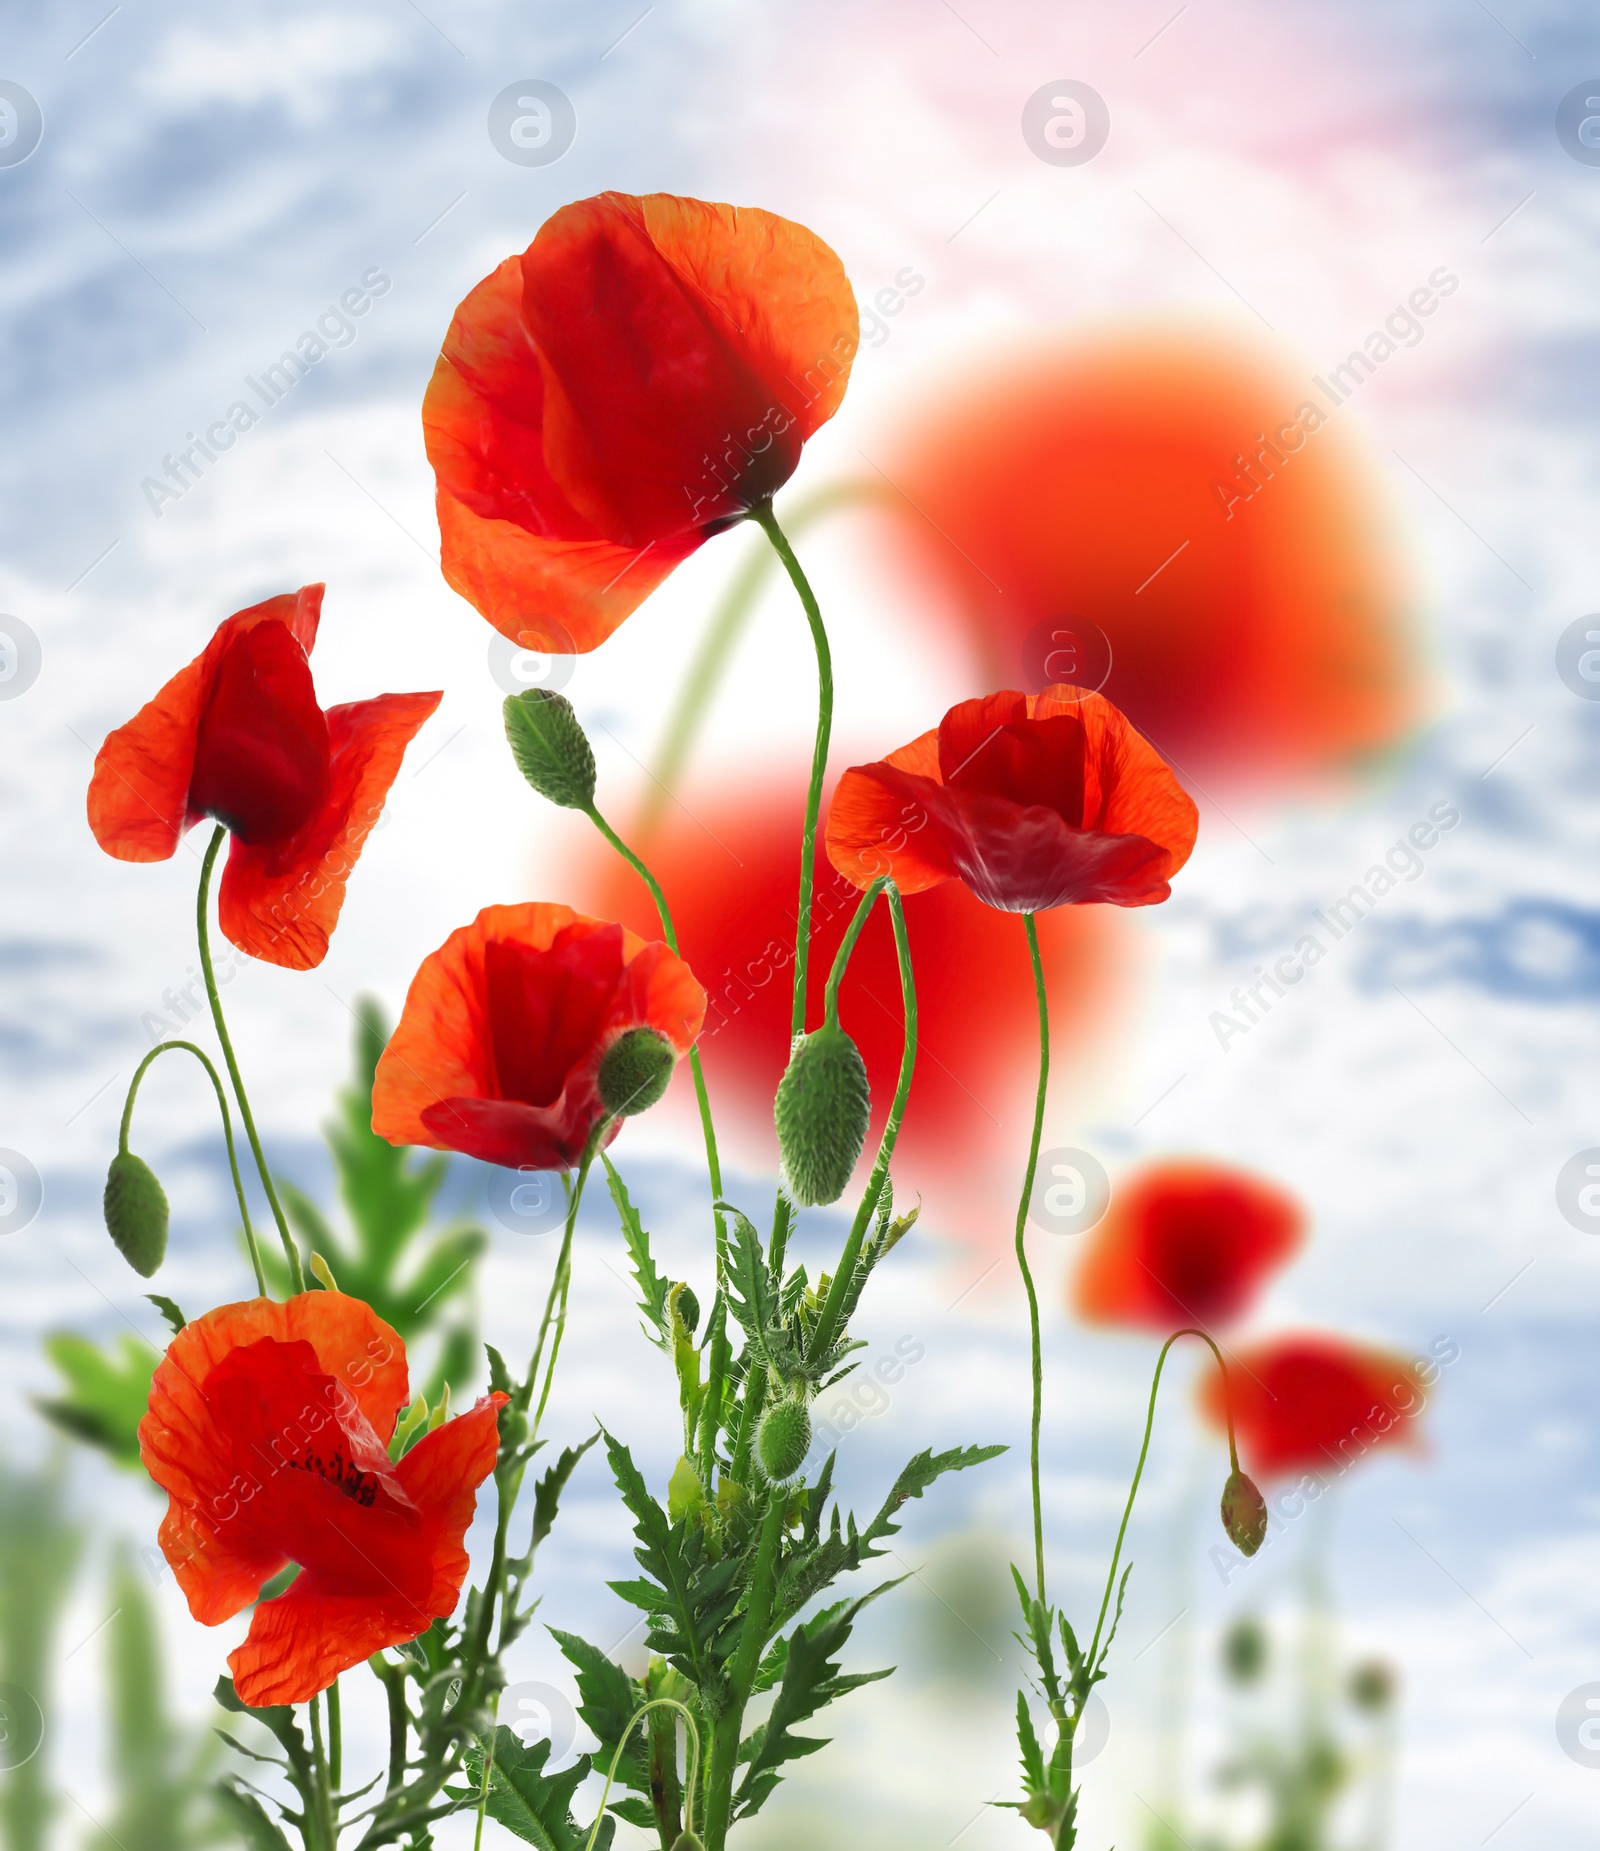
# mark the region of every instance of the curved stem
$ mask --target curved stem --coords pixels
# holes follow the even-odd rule
[[[197,1058],[211,1079],[221,1112],[227,1156],[252,1266],[260,1295],[268,1297],[268,1289],[238,1165],[230,1112],[221,1078],[206,1053],[194,1043],[182,1040],[168,1040],[160,1043],[142,1059],[132,1079],[125,1102],[119,1135],[119,1152],[126,1152],[136,1097],[145,1072],[162,1053],[173,1050],[188,1051]]]
[[[1040,1068],[1028,1160],[1016,1220],[1015,1249],[1029,1304],[1032,1389],[1030,1466],[1037,1593],[1040,1603],[1046,1600],[1044,1563],[1040,1451],[1042,1416],[1042,1346],[1038,1299],[1025,1248],[1026,1223],[1037,1166],[1049,1074],[1049,1028],[1048,1009],[1035,916],[1029,912],[1024,918],[1038,1007],[1040,1039]]]
[[[1219,1348],[1207,1332],[1193,1327],[1187,1327],[1171,1335],[1163,1345],[1154,1371],[1142,1444],[1119,1530],[1092,1641],[1085,1662],[1093,1666],[1110,1601],[1125,1537],[1151,1441],[1158,1389],[1167,1355],[1175,1343],[1183,1336],[1197,1336],[1209,1346],[1223,1376],[1231,1467],[1236,1473],[1239,1469],[1228,1373]]]
[[[769,501],[752,510],[751,517],[761,525],[783,563],[800,598],[811,632],[818,666],[818,715],[803,831],[796,941],[795,974],[791,1034],[804,1033],[808,958],[810,944],[816,832],[831,733],[833,686],[831,653],[818,602],[799,563],[777,521]]]
[[[901,897],[892,881],[886,887],[897,952],[905,1026],[902,1059],[896,1087],[872,1171],[818,1321],[811,1350],[813,1358],[824,1355],[834,1339],[843,1316],[843,1307],[866,1233],[884,1187],[910,1091],[918,1044],[918,1010],[912,963]]]
[[[299,1255],[291,1236],[264,1155],[222,1010],[209,945],[209,891],[214,864],[227,831],[220,823],[214,831],[203,860],[197,900],[197,933],[202,972],[214,1022],[254,1159],[283,1244],[293,1292],[300,1293],[306,1288]]]
[[[662,1697],[648,1700],[632,1716],[620,1738],[612,1759],[601,1801],[585,1850],[591,1851],[599,1832],[612,1784],[629,1736],[640,1721],[648,1714],[660,1708],[671,1708],[683,1716],[690,1737],[690,1754],[685,1795],[685,1831],[693,1831],[694,1803],[699,1771],[700,1743],[698,1726],[692,1713],[684,1704],[675,1699]]]
[[[658,751],[649,770],[651,784],[637,815],[637,827],[646,833],[655,827],[670,799],[711,702],[775,560],[767,547],[756,547],[746,558],[712,617],[700,645],[682,681]],[[796,535],[822,517],[842,507],[894,498],[885,485],[871,479],[854,479],[828,485],[788,508],[785,518],[789,535]]]
[[[824,1017],[829,1024],[837,1023],[839,991],[855,946],[879,894],[888,881],[886,876],[875,879],[863,893],[862,898],[836,953],[825,990]]]
[[[676,956],[680,950],[675,925],[663,890],[646,864],[612,829],[592,802],[586,813],[609,844],[644,881],[652,896],[668,947]],[[697,1046],[691,1045],[688,1056],[704,1138],[713,1203],[722,1201],[723,1189],[719,1153],[707,1088]],[[726,1221],[720,1210],[714,1210],[717,1274],[719,1286],[724,1278],[726,1259]]]

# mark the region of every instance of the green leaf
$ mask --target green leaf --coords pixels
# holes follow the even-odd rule
[[[534,1516],[529,1556],[535,1552],[551,1531],[557,1515],[560,1497],[579,1462],[600,1437],[599,1428],[577,1447],[564,1449],[555,1463],[536,1482]]]
[[[595,1763],[607,1770],[628,1723],[643,1700],[640,1687],[601,1650],[576,1635],[550,1627],[551,1635],[576,1671],[579,1696],[578,1716],[599,1742]],[[650,1790],[648,1742],[644,1731],[635,1731],[618,1766],[617,1778],[624,1786],[644,1793]]]
[[[290,1840],[268,1814],[261,1801],[235,1778],[229,1777],[218,1782],[214,1791],[221,1812],[241,1841],[252,1851],[292,1851]]]
[[[502,1725],[494,1729],[486,1809],[489,1815],[519,1838],[545,1851],[584,1851],[589,1832],[575,1823],[570,1809],[573,1796],[590,1772],[590,1759],[581,1756],[571,1767],[557,1774],[544,1773],[553,1746],[547,1738],[525,1746],[512,1730]],[[484,1754],[480,1745],[468,1745],[463,1758],[473,1796],[481,1791],[484,1777]],[[594,1851],[609,1851],[615,1828],[608,1814],[596,1838]]]
[[[754,1341],[765,1346],[767,1332],[777,1319],[778,1309],[772,1298],[770,1275],[758,1233],[748,1218],[730,1204],[719,1202],[718,1206],[731,1217],[732,1226],[728,1260],[729,1282],[729,1307],[738,1323]]]
[[[139,1467],[138,1426],[148,1404],[152,1378],[161,1355],[138,1337],[121,1336],[118,1355],[102,1352],[89,1340],[66,1332],[47,1337],[44,1350],[66,1381],[70,1393],[57,1398],[37,1400],[35,1406],[59,1429],[108,1453],[120,1466]]]
[[[647,1321],[647,1336],[662,1349],[671,1350],[672,1330],[668,1306],[670,1282],[657,1271],[650,1252],[649,1239],[620,1175],[608,1157],[601,1153],[607,1176],[607,1185],[618,1212],[633,1271],[641,1296],[639,1308]]]
[[[1024,1789],[1029,1798],[1047,1790],[1047,1785],[1042,1750],[1033,1726],[1025,1694],[1019,1690],[1017,1698],[1017,1732],[1022,1765]]]
[[[889,1676],[890,1670],[844,1676],[835,1660],[849,1639],[856,1617],[867,1604],[899,1582],[890,1581],[862,1597],[827,1608],[797,1628],[788,1638],[783,1673],[767,1722],[751,1738],[748,1770],[735,1796],[735,1817],[747,1817],[756,1812],[781,1779],[781,1764],[816,1752],[828,1744],[823,1738],[795,1735],[794,1728],[849,1691]]]
[[[146,1299],[164,1316],[175,1336],[185,1328],[187,1321],[184,1314],[172,1298],[160,1294],[146,1294]]]
[[[636,1558],[649,1579],[608,1583],[614,1592],[652,1617],[646,1641],[695,1683],[702,1694],[714,1700],[721,1686],[722,1666],[733,1647],[727,1636],[738,1603],[736,1556],[713,1562],[707,1555],[704,1534],[699,1525],[673,1525],[646,1487],[628,1449],[607,1433],[606,1441],[613,1473],[623,1500],[635,1520]]]

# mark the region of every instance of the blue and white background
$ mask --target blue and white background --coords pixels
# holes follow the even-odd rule
[[[1152,1745],[1174,1625],[1204,1663],[1229,1617],[1286,1601],[1308,1543],[1326,1551],[1347,1653],[1380,1652],[1400,1674],[1402,1757],[1391,1842],[1412,1851],[1590,1845],[1600,1777],[1557,1746],[1557,1706],[1600,1673],[1600,1241],[1557,1211],[1557,1173],[1600,1134],[1600,710],[1556,673],[1557,640],[1600,602],[1600,169],[1571,158],[1554,129],[1560,99],[1600,71],[1600,20],[1569,0],[1044,5],[1043,0],[634,1],[340,0],[335,5],[9,0],[0,10],[0,76],[38,101],[43,140],[0,179],[0,606],[39,638],[38,677],[0,705],[0,1134],[44,1178],[43,1212],[0,1242],[0,1437],[13,1458],[46,1446],[26,1398],[49,1385],[41,1334],[162,1329],[98,1224],[98,1194],[147,1014],[194,1008],[193,853],[135,870],[101,856],[82,817],[93,749],[239,606],[318,577],[330,584],[315,672],[325,704],[395,688],[445,688],[359,867],[329,960],[309,976],[236,961],[224,994],[274,1161],[325,1187],[317,1128],[347,1063],[351,999],[371,990],[396,1009],[418,959],[486,902],[560,895],[563,831],[531,801],[504,752],[483,622],[443,585],[417,406],[455,302],[562,202],[610,187],[763,204],[817,229],[866,295],[910,263],[928,285],[858,365],[843,414],[808,450],[800,483],[820,484],[942,353],[1034,326],[1157,308],[1262,329],[1309,374],[1343,353],[1440,263],[1461,289],[1350,407],[1412,570],[1432,678],[1430,719],[1401,760],[1347,801],[1203,810],[1201,846],[1173,904],[1140,921],[1150,975],[1090,1119],[1058,1119],[1048,1141],[1091,1144],[1115,1166],[1167,1150],[1203,1149],[1283,1178],[1311,1204],[1315,1237],[1257,1314],[1260,1327],[1325,1324],[1411,1352],[1452,1340],[1420,1456],[1377,1457],[1247,1569],[1224,1576],[1181,1519],[1221,1470],[1175,1394],[1132,1534],[1135,1581],[1107,1702],[1111,1736],[1085,1780],[1084,1844],[1134,1844],[1163,1803]],[[1021,1846],[1027,1828],[986,1803],[1013,1794],[1008,1614],[984,1622],[970,1587],[1025,1546],[1026,1343],[1021,1293],[934,1229],[907,1242],[864,1313],[874,1350],[922,1354],[842,1444],[843,1482],[859,1508],[924,1444],[1006,1438],[1014,1451],[911,1508],[889,1572],[914,1574],[857,1635],[852,1667],[902,1666],[833,1714],[836,1747],[797,1768],[751,1845]],[[1046,1251],[1048,1512],[1057,1586],[1080,1613],[1103,1563],[1138,1435],[1150,1346],[1075,1330],[1058,1308],[1071,1252]],[[584,1220],[558,1404],[561,1438],[603,1417],[664,1473],[676,1451],[672,1384],[630,1327],[620,1243],[601,1198]],[[607,789],[635,792],[686,646],[751,536],[708,546],[596,655],[568,689],[600,739]],[[892,601],[864,598],[848,541],[824,535],[809,551],[836,643],[842,753],[907,737],[965,689]],[[178,1076],[146,1090],[140,1142],[174,1197],[174,1261],[161,1283],[187,1305],[247,1291],[209,1121]],[[1316,974],[1224,1054],[1206,1024],[1228,990],[1441,799],[1463,820]],[[717,709],[711,767],[808,737],[806,637],[774,590]],[[591,1462],[543,1558],[544,1616],[628,1653],[631,1614],[600,1585],[628,1562],[623,1515]],[[176,500],[141,488],[342,294],[374,270],[391,281],[353,330]],[[673,1269],[704,1268],[701,1184],[691,1158],[645,1121],[618,1147]],[[1018,129],[1024,100],[1065,72],[1108,99],[1112,139],[1082,170],[1037,161]],[[487,130],[491,101],[529,76],[559,86],[577,114],[571,150],[543,168],[506,160]],[[486,1335],[525,1350],[553,1252],[500,1229],[482,1292]],[[65,1664],[46,1752],[84,1811],[99,1803],[89,1651]],[[184,1704],[198,1716],[231,1639],[192,1626],[169,1575],[158,1585]],[[152,1542],[160,1507],[146,1489],[84,1460],[76,1492],[98,1525]],[[531,1636],[521,1675],[570,1692],[558,1655]],[[1190,1786],[1203,1808],[1216,1724],[1196,1728]],[[946,1641],[958,1582],[975,1641],[966,1659]],[[65,1631],[75,1642],[103,1619],[88,1597]]]

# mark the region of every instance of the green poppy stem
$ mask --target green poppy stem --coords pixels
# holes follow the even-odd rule
[[[137,1093],[146,1071],[161,1054],[173,1050],[189,1051],[202,1064],[212,1082],[221,1114],[227,1155],[251,1262],[260,1296],[269,1295],[256,1236],[251,1220],[238,1163],[230,1113],[222,1080],[208,1056],[196,1044],[182,1040],[168,1040],[160,1043],[142,1059],[131,1081],[125,1103],[119,1134],[119,1152],[126,1152]]]
[[[1032,1390],[1030,1468],[1037,1595],[1042,1604],[1046,1601],[1040,1461],[1042,1414],[1042,1340],[1037,1293],[1027,1258],[1025,1241],[1027,1218],[1037,1168],[1049,1074],[1049,1013],[1035,915],[1029,912],[1024,918],[1038,1008],[1040,1043],[1040,1067],[1028,1160],[1016,1219],[1015,1249],[1029,1304]]]
[[[202,972],[211,1011],[250,1146],[280,1236],[294,1293],[305,1291],[305,1281],[300,1259],[269,1171],[223,1013],[211,957],[209,938],[209,891],[214,865],[227,831],[221,824],[215,828],[204,857],[197,898],[197,933]]]
[[[592,802],[586,813],[607,842],[643,880],[652,896],[668,947],[676,956],[680,949],[674,921],[664,892],[648,866],[613,830]],[[706,1084],[697,1046],[691,1045],[688,1056],[703,1133],[713,1202],[720,1202],[723,1196],[722,1175],[717,1141]],[[714,1210],[717,1279],[720,1286],[724,1279],[726,1263],[726,1221],[720,1210]]]

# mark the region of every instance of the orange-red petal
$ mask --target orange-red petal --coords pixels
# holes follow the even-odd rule
[[[129,862],[170,859],[184,830],[199,818],[189,807],[189,791],[201,718],[219,666],[235,637],[263,622],[281,622],[307,655],[316,638],[324,588],[319,582],[240,611],[220,625],[202,654],[173,677],[132,719],[109,734],[98,753],[88,796],[88,819],[98,844],[109,854]]]
[[[330,709],[327,714],[332,760],[327,803],[284,843],[248,844],[234,837],[219,892],[219,924],[230,941],[250,955],[292,969],[311,969],[323,960],[343,903],[346,883],[368,835],[375,826],[410,741],[439,704],[440,692],[384,695]]]
[[[379,1063],[373,1093],[373,1129],[393,1143],[455,1150],[510,1166],[571,1167],[600,1112],[596,1077],[600,1058],[617,1034],[644,1025],[664,1035],[680,1057],[691,1046],[703,1022],[706,998],[688,966],[663,945],[549,902],[485,908],[422,963],[410,987],[400,1021]],[[616,974],[582,1049],[566,1049],[531,1103],[526,1085],[514,1089],[496,1058],[492,967],[499,948],[557,963],[587,941],[615,934],[617,947]]]
[[[424,437],[437,480],[443,568],[450,583],[506,635],[535,647],[594,649],[704,538],[770,496],[794,470],[802,441],[838,408],[859,338],[854,300],[837,258],[813,233],[771,214],[663,195],[640,198],[610,192],[558,210],[520,258],[507,259],[458,308],[424,401]]]

